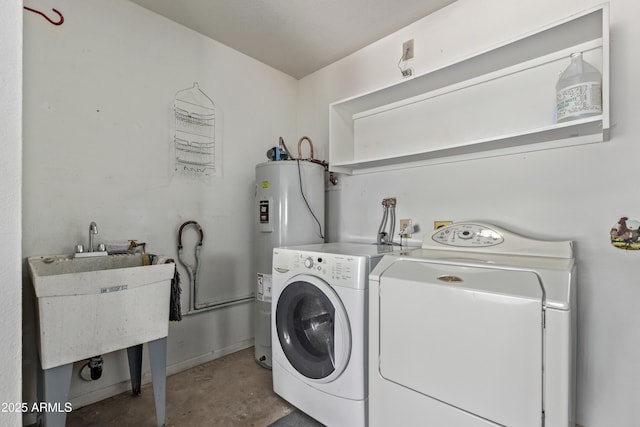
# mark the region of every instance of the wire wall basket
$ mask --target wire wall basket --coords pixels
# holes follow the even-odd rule
[[[215,104],[199,87],[197,81],[192,88],[181,90],[176,93],[174,104],[175,128],[174,144],[175,148],[175,173],[190,176],[203,177],[216,176],[217,172],[216,167],[215,114]]]

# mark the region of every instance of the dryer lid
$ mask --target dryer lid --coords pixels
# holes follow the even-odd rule
[[[539,426],[543,409],[543,313],[544,291],[536,274],[530,271],[514,271],[489,268],[437,264],[425,262],[396,262],[380,276],[379,293],[379,369],[381,376],[395,383],[502,425]]]
[[[546,294],[544,287],[536,274],[528,271],[508,270],[486,266],[481,267],[427,262],[405,262],[401,259],[390,266],[381,276],[381,283],[383,278],[388,279],[396,279],[402,281],[427,284],[431,286],[439,285],[480,294],[492,294],[515,298],[545,302]]]

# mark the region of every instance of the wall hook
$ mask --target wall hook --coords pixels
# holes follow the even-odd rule
[[[25,6],[23,8],[29,11],[40,15],[46,19],[46,20],[52,24],[57,26],[62,25],[64,21],[64,17],[63,16],[57,9],[53,8],[52,7],[52,11],[56,13],[58,15],[59,19],[57,22],[48,17],[46,14],[38,10]]]

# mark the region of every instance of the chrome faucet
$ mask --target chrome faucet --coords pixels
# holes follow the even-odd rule
[[[94,251],[93,236],[98,234],[98,230],[97,225],[96,223],[92,221],[89,226],[89,247],[88,252],[93,252]]]

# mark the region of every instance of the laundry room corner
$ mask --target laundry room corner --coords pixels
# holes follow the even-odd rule
[[[640,353],[637,266],[640,255],[640,201],[635,196],[640,107],[638,0],[428,0],[359,5],[355,2],[110,0],[9,1],[1,18],[3,141],[0,200],[6,205],[0,223],[3,292],[2,373],[0,425],[280,425],[299,416],[309,425],[364,427],[424,424],[486,427],[499,425],[592,427],[636,425]]]

